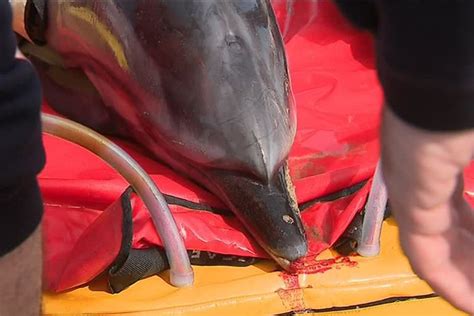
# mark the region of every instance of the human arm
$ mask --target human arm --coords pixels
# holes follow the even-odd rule
[[[44,152],[41,137],[40,106],[41,98],[39,81],[33,68],[26,60],[15,59],[16,40],[11,27],[12,20],[9,0],[0,0],[0,167],[0,315],[34,315],[39,313],[40,302],[41,264],[41,236],[40,223],[43,211],[39,188],[36,176],[44,165]]]
[[[384,110],[381,136],[382,142],[382,159],[384,176],[393,212],[399,227],[401,244],[414,270],[422,279],[426,280],[436,292],[461,310],[474,314],[474,213],[463,197],[463,169],[470,163],[474,150],[474,131],[450,132],[431,132],[411,126],[399,118],[388,107]]]
[[[402,246],[415,272],[429,283],[435,291],[457,307],[474,315],[474,213],[463,197],[463,170],[471,161],[474,151],[474,23],[471,17],[474,10],[474,3],[470,1],[409,1],[367,0],[363,1],[337,0],[342,10],[356,25],[370,30],[375,36],[378,75],[384,91],[386,104],[383,109],[381,137],[382,155],[382,167],[393,212],[400,228],[400,238]]]

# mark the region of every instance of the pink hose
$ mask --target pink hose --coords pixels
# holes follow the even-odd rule
[[[379,161],[376,167],[371,187],[365,209],[364,219],[362,229],[361,238],[358,243],[357,252],[362,256],[369,257],[378,255],[380,251],[380,238],[387,200],[388,200],[386,187],[383,179],[380,161]]]

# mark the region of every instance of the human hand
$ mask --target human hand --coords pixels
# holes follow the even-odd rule
[[[474,315],[474,212],[463,197],[463,170],[471,161],[474,151],[474,131],[450,132],[430,132],[413,127],[400,120],[389,108],[385,106],[381,133],[382,149],[382,167],[390,201],[395,218],[399,226],[401,245],[410,262],[413,269],[418,276],[426,281],[437,293],[459,309]]]

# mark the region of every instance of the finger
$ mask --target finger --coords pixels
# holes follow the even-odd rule
[[[428,282],[435,292],[459,308],[465,311],[472,311],[472,303],[474,283],[473,264],[472,250],[474,246],[474,234],[466,234],[457,229],[453,229],[448,233],[438,236],[429,236],[406,233],[402,233],[401,241],[408,256],[413,269],[418,276]]]

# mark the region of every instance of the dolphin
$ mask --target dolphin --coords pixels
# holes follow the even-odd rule
[[[41,76],[46,99],[55,110],[100,132],[129,138],[143,145],[157,158],[218,196],[241,221],[260,246],[284,268],[308,252],[307,242],[286,161],[296,132],[296,113],[283,43],[270,0],[100,0],[59,0],[46,2],[47,26],[44,32],[45,47],[26,43],[21,48],[32,60]]]

